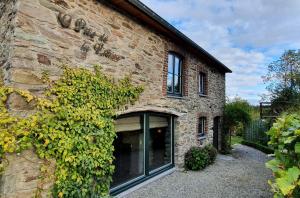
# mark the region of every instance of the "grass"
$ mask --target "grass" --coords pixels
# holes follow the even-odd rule
[[[232,136],[231,139],[231,145],[238,144],[242,144],[243,138],[239,136]]]

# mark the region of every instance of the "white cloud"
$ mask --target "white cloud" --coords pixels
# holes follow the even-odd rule
[[[206,50],[217,58],[226,65],[233,70],[234,74],[229,74],[227,80],[227,91],[229,98],[238,95],[243,97],[254,103],[260,99],[259,95],[265,92],[261,76],[265,74],[267,64],[279,56],[287,49],[300,48],[300,19],[299,15],[300,11],[300,0],[274,0],[270,1],[264,0],[173,0],[141,0],[148,6],[188,36]],[[247,92],[246,90],[252,90]]]

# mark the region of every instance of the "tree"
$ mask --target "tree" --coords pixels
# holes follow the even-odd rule
[[[225,130],[230,131],[235,131],[242,123],[243,129],[247,123],[248,124],[251,120],[251,115],[252,107],[247,101],[240,98],[236,98],[231,101],[227,102],[225,106],[224,117],[225,117],[224,124]]]
[[[242,131],[243,131],[245,127],[251,120],[251,115],[250,113],[252,108],[250,104],[247,101],[240,98],[236,98],[232,100],[234,101],[230,101],[226,103],[224,113],[224,132],[226,133],[222,133],[223,137],[222,138],[222,149],[224,153],[228,153],[230,149],[230,141],[231,143],[230,137],[232,132],[238,130],[238,129]]]
[[[300,50],[296,51],[297,50],[289,50],[284,52],[282,56],[277,60],[268,65],[268,71],[267,75],[263,77],[265,83],[268,84],[267,89],[270,93],[270,99],[272,104],[272,108],[280,112],[284,111],[291,107],[295,106],[295,104],[299,103],[300,99]]]

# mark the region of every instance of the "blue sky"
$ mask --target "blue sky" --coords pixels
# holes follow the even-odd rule
[[[231,98],[238,96],[246,99],[253,104],[258,104],[262,94],[267,94],[263,81],[261,77],[266,74],[268,64],[279,57],[287,49],[300,49],[300,0],[200,0],[140,0],[146,5],[173,25],[234,71],[227,75],[226,90],[227,96]]]

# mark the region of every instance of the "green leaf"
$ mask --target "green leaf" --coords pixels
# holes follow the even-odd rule
[[[288,144],[294,141],[297,137],[298,136],[290,136],[288,137],[284,140],[284,144]]]
[[[293,182],[297,181],[300,174],[300,169],[294,166],[294,167],[288,169],[287,174],[289,178],[290,180],[291,178],[291,182]]]
[[[271,160],[266,163],[266,167],[270,169],[274,172],[276,172],[280,170],[279,167],[280,163],[281,162],[276,159],[272,159],[274,160]]]
[[[280,178],[276,179],[276,184],[277,182],[278,187],[284,196],[285,195],[290,194],[291,192],[295,187],[295,185],[291,184],[293,183],[289,181],[291,180],[287,177],[282,177],[284,178]]]
[[[299,168],[295,167],[291,167],[293,168],[289,168],[284,176],[280,178],[276,179],[276,182],[279,188],[283,195],[286,195],[291,194],[291,193],[295,187],[296,187],[298,178],[300,174],[300,172]]]

